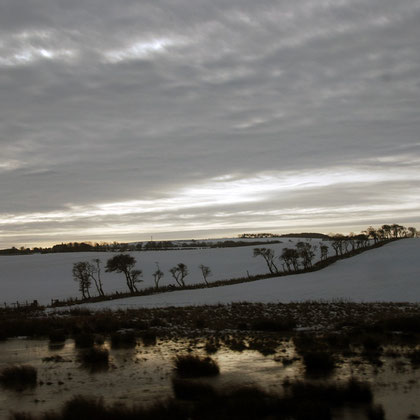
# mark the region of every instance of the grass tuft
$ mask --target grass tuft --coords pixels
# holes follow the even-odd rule
[[[108,368],[109,364],[109,353],[107,349],[103,349],[95,347],[80,352],[78,358],[81,363],[83,367],[89,368],[92,370],[103,370]]]
[[[134,332],[135,331],[126,331],[122,332],[117,332],[111,335],[111,344],[112,348],[134,348],[137,344],[136,336]]]
[[[33,366],[27,365],[22,365],[20,366],[13,366],[7,367],[2,369],[0,373],[0,383],[6,388],[15,390],[20,391],[29,388],[34,388],[37,383],[37,370]]]
[[[306,373],[310,375],[328,375],[332,373],[335,368],[335,360],[333,356],[329,353],[325,351],[309,351],[304,353],[303,354],[303,361],[306,369]]]
[[[177,374],[182,377],[195,378],[193,377],[213,376],[218,375],[220,371],[219,367],[215,361],[209,357],[202,358],[198,356],[190,355],[184,355],[182,356],[177,356],[175,359],[175,370]]]
[[[57,343],[63,343],[66,339],[67,338],[66,333],[64,330],[58,329],[56,330],[54,330],[49,333],[49,339],[50,343],[54,344]]]
[[[75,344],[76,348],[92,348],[94,345],[94,335],[91,333],[79,333],[74,336]]]

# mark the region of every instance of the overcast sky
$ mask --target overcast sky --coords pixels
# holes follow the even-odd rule
[[[291,232],[296,231],[342,232],[357,231],[371,224],[397,223],[420,227],[420,0],[288,0],[282,1],[256,0],[125,0],[1,0],[0,11],[0,247],[43,244],[79,240],[133,240],[222,236],[253,231]]]

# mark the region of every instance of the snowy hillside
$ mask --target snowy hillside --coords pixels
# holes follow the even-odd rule
[[[78,285],[72,278],[72,267],[75,262],[84,261],[90,261],[95,258],[99,258],[104,266],[107,260],[116,254],[108,252],[90,253],[81,253],[40,254],[17,256],[0,256],[0,304],[35,300],[42,304],[49,304],[52,299],[62,299],[79,296]],[[214,281],[247,276],[247,271],[251,275],[260,274],[268,272],[267,267],[261,257],[253,258],[254,245],[244,247],[204,249],[159,251],[135,252],[129,253],[137,259],[136,268],[143,270],[143,282],[138,285],[139,289],[149,287],[153,285],[152,273],[156,270],[156,261],[165,275],[160,284],[163,286],[176,283],[169,273],[170,268],[181,262],[187,265],[190,273],[185,280],[187,284],[202,283],[203,279],[198,266],[202,264],[209,266],[214,274],[207,280]],[[103,269],[102,275],[105,293],[127,290],[123,275],[115,273],[105,273]],[[282,243],[266,245],[280,255],[284,247],[292,248],[302,238],[281,238]],[[319,239],[307,240],[314,245],[321,243]],[[330,255],[334,254],[331,249]]]
[[[82,305],[93,309],[114,308],[201,305],[246,301],[253,302],[283,302],[328,299],[347,299],[357,301],[375,301],[420,302],[420,239],[408,239],[389,244],[383,247],[368,251],[355,257],[340,261],[320,271],[304,274],[261,280],[253,282],[215,288],[170,292],[157,295],[130,298],[113,301]]]

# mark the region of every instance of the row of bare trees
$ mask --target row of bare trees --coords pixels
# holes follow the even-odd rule
[[[362,232],[375,241],[375,243],[382,240],[395,238],[413,238],[418,236],[417,228],[413,227],[407,227],[397,224],[388,225],[386,224],[381,226],[381,228],[376,229],[371,226],[366,230]]]
[[[375,245],[378,242],[392,239],[417,237],[418,233],[415,227],[406,227],[396,224],[384,225],[377,229],[371,226],[359,234],[351,233],[347,236],[340,234],[330,235],[330,244],[336,256],[342,256],[357,249],[366,247],[370,245],[372,240]],[[283,248],[282,252],[280,256],[276,256],[274,251],[270,248],[254,248],[253,253],[254,257],[260,256],[264,259],[271,274],[280,273],[279,262],[281,263],[283,272],[287,272],[298,271],[301,267],[305,270],[310,269],[313,265],[313,261],[318,250],[318,245],[313,245],[309,242],[300,241],[296,243],[295,248]],[[320,244],[319,247],[321,261],[328,259],[329,246],[325,244]]]
[[[271,248],[254,248],[253,253],[254,257],[263,257],[271,274],[296,271],[302,268],[306,270],[311,268],[315,257],[319,251],[321,261],[327,260],[330,248],[325,242],[314,246],[310,242],[298,241],[294,248],[283,248],[281,255],[277,257]],[[417,228],[404,226],[397,224],[383,225],[377,229],[371,226],[359,234],[350,233],[346,236],[340,234],[330,235],[330,245],[336,256],[341,256],[360,248],[367,247],[372,243],[393,239],[418,236]],[[98,258],[91,261],[83,261],[75,263],[72,271],[74,280],[78,282],[80,291],[84,299],[91,297],[90,290],[93,284],[99,296],[105,296],[101,275],[101,262]],[[136,259],[128,254],[119,253],[106,261],[105,272],[115,272],[124,274],[128,290],[132,294],[138,292],[137,284],[142,282],[143,271],[135,268]],[[182,262],[173,267],[169,271],[177,286],[182,287],[186,286],[185,280],[189,273],[188,266]],[[159,289],[161,280],[165,275],[156,261],[156,269],[152,274],[155,288]],[[205,282],[208,286],[208,277],[212,275],[211,268],[202,264],[198,266]]]
[[[318,245],[313,245],[308,242],[299,241],[294,248],[283,248],[281,256],[276,256],[274,251],[270,248],[254,248],[253,253],[254,257],[260,256],[264,259],[271,274],[281,273],[278,264],[279,259],[282,266],[283,272],[290,272],[299,270],[301,263],[305,269],[311,268],[318,249]],[[324,245],[321,245],[321,254],[322,258],[326,258],[328,255],[328,246]]]
[[[93,283],[99,296],[105,296],[101,275],[101,259],[93,259],[91,262],[85,261],[74,263],[72,271],[73,279],[78,282],[79,288],[84,300],[91,297],[90,290]],[[105,267],[105,272],[115,272],[124,274],[125,279],[128,289],[131,294],[138,292],[137,284],[142,282],[143,270],[135,269],[136,259],[128,254],[118,254],[108,260]],[[185,279],[189,273],[187,265],[183,263],[180,263],[170,269],[169,272],[179,287],[186,287]],[[161,270],[158,262],[156,262],[156,270],[152,273],[155,288],[158,289],[160,281],[164,276],[164,272]],[[200,264],[199,268],[206,284],[208,285],[208,277],[212,275],[211,269],[207,266]]]

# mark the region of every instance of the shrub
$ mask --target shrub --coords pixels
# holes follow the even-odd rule
[[[107,349],[103,349],[94,347],[87,350],[80,352],[78,357],[83,366],[90,368],[94,370],[100,369],[104,369],[108,368],[109,362],[109,353]]]
[[[420,315],[414,315],[412,316],[400,316],[390,319],[378,322],[377,325],[382,327],[388,331],[397,331],[415,333],[420,333]]]
[[[184,377],[189,377],[214,376],[219,374],[220,370],[216,362],[209,357],[203,358],[198,357],[200,356],[188,355],[183,356],[177,356],[175,360],[175,370],[178,375]]]
[[[216,353],[219,349],[220,347],[220,343],[215,341],[207,341],[205,345],[205,349],[206,353],[211,354],[212,354]]]
[[[142,340],[143,344],[143,345],[148,346],[156,345],[157,339],[157,337],[156,332],[155,332],[151,330],[149,331],[142,332],[140,336]]]
[[[415,350],[408,354],[408,356],[413,367],[417,367],[416,368],[420,366],[420,350]]]
[[[327,352],[312,351],[303,353],[303,360],[306,370],[306,374],[326,375],[330,374],[335,368],[335,360],[331,354]]]
[[[117,332],[111,335],[111,342],[112,348],[131,348],[135,347],[137,343],[135,333],[132,331],[126,331],[122,332]]]
[[[52,330],[49,335],[49,339],[50,343],[61,343],[65,341],[67,337],[66,338],[66,334],[64,330]]]
[[[270,340],[270,339],[266,337],[261,337],[263,338],[255,338],[249,341],[249,349],[251,350],[255,350],[261,353],[262,355],[267,356],[271,354],[275,354],[278,344],[279,343],[274,340]]]
[[[379,352],[381,349],[381,343],[379,339],[375,337],[371,336],[368,336],[363,339],[362,344],[365,352]]]
[[[80,333],[76,335],[75,335],[74,339],[76,348],[89,348],[93,347],[94,343],[94,335],[91,333]]]
[[[23,365],[21,366],[13,366],[4,368],[0,373],[0,383],[5,387],[10,389],[21,390],[28,388],[32,388],[36,386],[37,382],[37,369],[29,365]]]
[[[230,350],[234,351],[241,352],[247,349],[247,347],[243,339],[229,338],[231,339],[225,340],[225,344]]]

